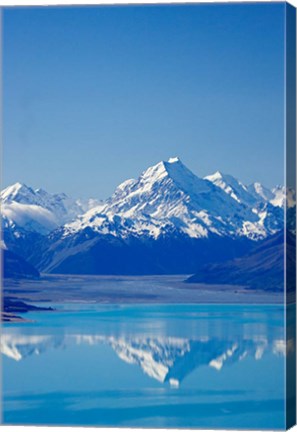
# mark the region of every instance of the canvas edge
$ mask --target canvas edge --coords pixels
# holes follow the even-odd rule
[[[288,193],[290,188],[296,190],[296,8],[288,3],[286,3],[285,10],[285,153],[285,183],[286,187],[285,224],[285,306],[285,327],[286,357],[285,402],[285,413],[286,417],[285,422],[286,430],[296,425],[296,247],[290,247],[288,235],[293,232],[296,240],[296,214],[293,222],[293,226],[288,223],[289,212],[288,201],[289,198]]]

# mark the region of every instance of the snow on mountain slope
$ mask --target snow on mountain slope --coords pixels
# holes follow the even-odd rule
[[[45,234],[65,224],[63,237],[76,233],[87,228],[104,235],[108,234],[125,238],[131,235],[149,236],[155,239],[167,233],[178,233],[193,238],[206,238],[210,233],[222,236],[242,236],[253,239],[263,238],[277,231],[283,222],[281,212],[273,211],[271,207],[267,210],[268,202],[272,206],[281,208],[284,202],[284,188],[279,187],[271,191],[257,183],[247,187],[230,175],[217,172],[202,179],[193,174],[178,158],[171,158],[166,162],[162,161],[144,171],[138,179],[128,179],[118,186],[111,198],[104,202],[93,200],[86,201],[69,199],[65,194],[50,194],[41,189],[33,189],[19,182],[1,191],[2,211],[4,218],[29,231],[35,231]]]
[[[65,194],[50,194],[42,189],[38,189],[34,190],[26,185],[20,183],[16,183],[8,187],[1,192],[1,201],[2,203],[1,210],[3,217],[9,220],[10,225],[14,224],[30,232],[37,232],[44,235],[48,233],[67,222],[68,222],[89,209],[91,205],[96,205],[99,201],[76,201],[70,198]]]
[[[284,186],[278,186],[274,188],[273,188],[272,192],[273,194],[273,198],[269,200],[271,204],[276,207],[284,207],[286,201],[287,203],[287,207],[290,208],[296,206],[296,196],[295,191],[289,188],[286,189]]]
[[[212,234],[223,236],[242,236],[254,239],[263,238],[271,232],[275,232],[277,227],[272,229],[265,227],[265,214],[261,214],[252,207],[256,202],[255,198],[249,194],[246,187],[230,176],[223,176],[219,173],[203,179],[196,176],[177,158],[170,158],[168,162],[162,161],[144,171],[138,179],[130,179],[119,185],[112,196],[106,203],[92,209],[71,223],[65,225],[64,236],[71,235],[87,228],[91,229],[102,234],[108,234],[124,237],[131,235],[145,235],[155,239],[169,232],[182,234],[191,238],[204,238]]]
[[[218,171],[213,174],[203,178],[210,181],[220,188],[238,202],[246,205],[251,206],[255,205],[257,201],[256,197],[249,192],[247,187],[238,180],[231,175],[223,174]]]
[[[200,264],[237,258],[248,252],[254,246],[254,242],[262,240],[284,229],[284,187],[270,191],[257,182],[248,187],[233,177],[219,172],[201,179],[194,174],[177,158],[171,158],[167,161],[161,161],[142,172],[138,178],[126,180],[118,186],[112,196],[104,202],[93,200],[85,201],[69,199],[65,194],[50,194],[40,188],[35,190],[19,182],[1,191],[3,238],[8,249],[19,255],[43,272],[95,274],[145,274],[194,273]],[[293,221],[295,206],[295,194],[287,192],[293,207],[289,209]]]
[[[282,186],[278,186],[270,190],[258,182],[256,182],[248,186],[245,185],[231,175],[223,174],[218,171],[217,172],[204,178],[210,181],[223,190],[238,202],[253,208],[253,211],[257,213],[258,209],[262,209],[264,204],[269,203],[275,207],[283,207],[285,202],[286,195],[286,189]],[[287,192],[287,200],[289,208],[295,206],[295,192],[289,189]]]
[[[274,199],[274,192],[265,187],[260,183],[259,182],[255,182],[247,187],[248,190],[251,195],[259,202],[266,202]]]

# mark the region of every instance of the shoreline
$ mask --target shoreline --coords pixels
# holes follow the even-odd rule
[[[3,279],[3,293],[4,307],[1,318],[3,322],[26,322],[26,319],[18,314],[25,313],[31,310],[35,311],[50,310],[52,304],[78,303],[85,304],[221,304],[261,304],[266,305],[270,304],[283,305],[285,301],[285,294],[280,292],[264,290],[252,290],[242,286],[232,285],[208,285],[196,283],[189,284],[185,282],[187,275],[176,275],[114,276],[107,275],[103,276],[91,275],[50,275],[44,274],[38,279]],[[43,306],[33,306],[38,304]]]
[[[47,311],[51,311],[55,310],[51,307],[42,307],[31,304],[26,303],[19,298],[15,297],[8,296],[4,294],[2,303],[1,316],[1,322],[30,322],[32,321],[15,314],[25,314],[31,311],[37,312]]]

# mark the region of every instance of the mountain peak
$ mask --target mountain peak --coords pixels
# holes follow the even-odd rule
[[[204,179],[214,182],[216,180],[218,180],[223,179],[224,175],[222,172],[218,171],[216,171],[216,172],[210,175],[205,176]]]
[[[38,188],[33,191],[37,194],[44,195],[48,195],[48,191],[47,193],[44,189],[40,188]]]
[[[217,181],[223,181],[227,183],[231,183],[236,184],[236,183],[242,185],[242,183],[236,178],[229,174],[224,173],[218,170],[217,171],[210,175],[205,176],[204,179],[208,180],[214,183]]]
[[[172,157],[167,161],[161,161],[143,171],[137,179],[130,179],[123,182],[117,187],[111,199],[122,200],[129,195],[130,197],[138,195],[151,193],[156,184],[159,184],[166,180],[180,184],[181,182],[185,183],[188,177],[194,176],[180,160],[178,157]]]
[[[15,183],[9,187],[12,188],[16,190],[20,190],[18,189],[25,187],[23,188],[27,188],[27,186],[26,185],[19,182],[17,182]]]
[[[23,197],[30,195],[28,196],[34,195],[34,191],[29,187],[26,185],[19,182],[17,182],[12,185],[8,186],[8,187],[1,191],[1,199],[3,202],[10,201],[14,200],[18,198],[25,198]]]
[[[28,186],[19,182],[17,182],[9,186],[2,191],[4,193],[5,191],[10,193],[17,192],[22,189],[26,189],[24,190],[31,189]]]
[[[140,178],[142,181],[152,183],[161,181],[165,178],[169,178],[174,181],[178,183],[180,186],[186,182],[191,182],[203,181],[200,179],[191,172],[181,161],[178,157],[171,157],[166,161],[161,161],[155,165],[152,166],[143,172]]]
[[[204,177],[204,179],[211,182],[228,194],[235,200],[240,203],[244,203],[249,206],[254,205],[256,201],[255,194],[250,191],[247,187],[236,178],[229,174],[225,174],[217,170],[214,174]]]
[[[167,176],[166,163],[167,162],[161,161],[158,163],[148,168],[141,174],[141,178],[145,181],[149,181],[147,180],[153,181],[160,180],[165,177]]]
[[[248,186],[249,193],[250,192],[251,193],[259,199],[259,198],[264,201],[269,201],[274,199],[275,194],[270,190],[265,187],[259,182],[255,182]]]
[[[171,157],[168,159],[168,163],[172,164],[175,163],[181,162],[179,158],[177,157]]]

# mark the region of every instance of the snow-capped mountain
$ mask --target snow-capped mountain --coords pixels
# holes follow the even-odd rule
[[[233,199],[239,203],[244,204],[248,206],[254,206],[260,201],[258,197],[253,194],[251,194],[247,187],[238,180],[234,178],[234,177],[230,175],[223,174],[218,171],[213,174],[203,178],[210,181],[223,190],[226,194],[230,195]]]
[[[275,196],[274,192],[270,190],[258,182],[255,182],[248,186],[248,190],[250,194],[254,197],[257,202],[271,202],[275,197]]]
[[[1,209],[3,238],[2,239],[7,249],[21,257],[30,263],[36,265],[32,260],[32,256],[38,256],[40,244],[45,248],[47,244],[47,235],[59,227],[72,220],[89,209],[93,205],[98,205],[99,200],[90,200],[82,201],[69,198],[65,193],[57,194],[51,194],[41,189],[33,189],[24,184],[16,183],[8,187],[1,192]]]
[[[87,227],[99,233],[118,235],[125,238],[130,235],[143,235],[156,238],[169,232],[177,232],[191,238],[197,238],[208,237],[210,233],[222,236],[242,236],[250,238],[263,238],[279,229],[283,220],[276,218],[276,226],[265,226],[266,212],[255,209],[258,202],[247,190],[245,186],[231,176],[223,176],[219,173],[202,179],[193,174],[178,158],[172,158],[167,162],[161,162],[143,172],[138,179],[130,179],[119,185],[114,194],[106,203],[92,209],[71,223],[65,225],[64,236],[81,231]]]
[[[233,199],[250,207],[256,208],[261,205],[270,203],[274,207],[278,207],[283,208],[286,202],[288,208],[294,207],[296,204],[295,192],[291,189],[286,190],[285,186],[277,186],[271,190],[267,188],[258,182],[253,183],[247,186],[242,183],[231,175],[223,174],[218,171],[213,174],[203,178],[210,181],[230,195]]]
[[[285,189],[278,187],[271,191],[258,183],[248,187],[233,177],[219,172],[201,179],[193,173],[177,158],[171,158],[146,169],[138,178],[126,180],[117,187],[113,195],[104,202],[93,200],[83,203],[69,198],[64,194],[52,195],[40,189],[35,190],[18,183],[1,192],[5,244],[10,249],[27,260],[41,271],[51,272],[101,274],[190,273],[194,272],[198,264],[235,258],[247,252],[256,241],[260,241],[284,229],[284,217]],[[294,209],[295,194],[290,191],[290,206]]]
[[[286,191],[286,188],[278,185],[278,186],[272,189],[273,197],[270,201],[273,206],[280,207],[284,207],[285,203],[286,203],[288,209],[292,208],[296,206],[296,194],[294,190],[289,188]]]
[[[41,234],[46,234],[58,227],[68,222],[89,209],[89,202],[83,203],[80,201],[76,201],[68,197],[64,193],[52,195],[42,189],[36,189],[34,190],[26,185],[20,183],[16,183],[8,187],[1,192],[2,212],[3,217],[7,219],[10,226],[15,225],[29,231],[37,232]],[[90,199],[91,204],[95,205],[99,202],[92,202]]]

